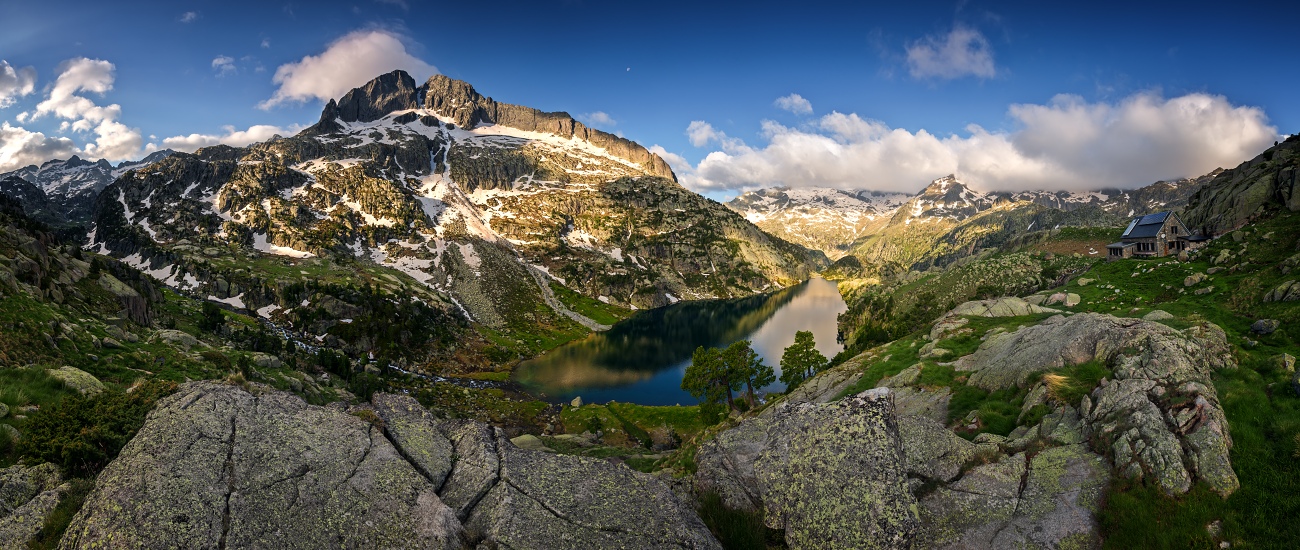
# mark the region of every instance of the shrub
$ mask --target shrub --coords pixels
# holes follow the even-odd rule
[[[91,397],[76,395],[67,397],[36,412],[30,417],[25,436],[19,443],[19,451],[23,456],[56,464],[70,477],[92,477],[111,461],[141,427],[147,414],[153,407],[157,400],[175,391],[176,383],[156,380],[142,383],[129,392],[112,389]]]

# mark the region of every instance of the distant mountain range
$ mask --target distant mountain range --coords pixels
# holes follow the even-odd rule
[[[1087,192],[1054,191],[988,192],[978,191],[951,175],[934,180],[914,195],[861,190],[771,188],[744,193],[726,204],[766,231],[800,245],[819,250],[834,260],[852,254],[863,262],[893,262],[904,268],[961,254],[959,245],[987,246],[995,243],[961,234],[972,225],[982,226],[980,233],[996,233],[1004,238],[1060,225],[1114,225],[1131,216],[1161,210],[1183,208],[1193,194],[1222,171],[1218,170],[1198,178],[1159,182],[1134,190],[1105,189]]]
[[[128,171],[148,166],[175,153],[172,149],[153,152],[140,161],[124,161],[114,165],[103,159],[92,161],[73,156],[65,160],[51,160],[39,165],[31,165],[9,172],[0,174],[0,182],[12,179],[22,180],[40,190],[46,202],[61,208],[59,219],[63,220],[88,217],[94,199],[102,190]],[[27,197],[24,203],[29,203],[35,196],[14,181],[8,184],[0,183],[0,190],[12,196],[22,193]]]

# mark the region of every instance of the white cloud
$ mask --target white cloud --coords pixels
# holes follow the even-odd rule
[[[819,118],[814,125],[798,130],[765,120],[761,131],[768,144],[758,149],[722,134],[703,121],[692,122],[687,132],[693,143],[719,142],[721,150],[709,153],[695,168],[678,171],[684,184],[699,191],[740,190],[775,186],[808,187],[812,186],[914,192],[934,178],[953,173],[980,189],[992,190],[1133,188],[1163,179],[1198,176],[1220,167],[1231,167],[1259,153],[1280,136],[1260,108],[1235,106],[1221,96],[1194,93],[1166,100],[1157,93],[1140,93],[1116,103],[1088,103],[1076,96],[1058,96],[1046,105],[1016,104],[1008,111],[1017,128],[1009,132],[991,132],[972,124],[963,135],[938,136],[923,130],[912,132],[852,114],[832,113]]]
[[[113,161],[119,161],[138,157],[141,153],[144,141],[138,129],[131,128],[119,122],[111,120],[105,120],[93,128],[97,136],[94,143],[86,144],[84,151],[88,156],[103,158]]]
[[[95,141],[86,145],[83,152],[87,155],[104,158],[113,161],[123,160],[139,156],[144,142],[139,131],[117,121],[122,111],[118,104],[102,106],[81,94],[87,92],[102,95],[113,89],[115,66],[108,61],[83,58],[74,58],[60,65],[59,74],[44,100],[37,105],[33,113],[22,113],[17,117],[20,122],[39,119],[50,114],[65,121],[60,126],[61,131],[69,128],[75,132],[95,132]]]
[[[61,64],[59,74],[46,99],[38,104],[35,113],[29,118],[33,121],[51,113],[60,118],[87,122],[79,129],[74,123],[74,128],[83,131],[89,128],[89,124],[116,119],[120,114],[120,105],[99,106],[84,96],[76,95],[80,92],[89,92],[102,95],[111,90],[114,82],[114,65],[108,61],[83,58],[75,58]]]
[[[350,33],[332,43],[319,55],[307,56],[296,62],[283,65],[276,70],[273,80],[279,86],[272,97],[257,106],[262,109],[268,109],[287,102],[301,102],[313,99],[327,100],[337,98],[353,88],[359,87],[379,75],[398,69],[404,70],[419,82],[437,73],[437,69],[408,53],[400,35],[384,30],[365,30]]]
[[[191,23],[195,21],[199,18],[199,14],[193,11],[189,11],[184,13],[180,16],[178,20],[183,23]]]
[[[212,69],[217,72],[218,77],[230,75],[238,71],[237,69],[234,58],[228,56],[220,55],[213,59],[211,63]]]
[[[798,115],[808,115],[813,113],[813,109],[811,103],[800,95],[796,93],[778,98],[774,101],[774,105],[779,108]]]
[[[944,37],[928,36],[906,47],[907,62],[911,76],[915,78],[931,78],[954,79],[966,76],[974,76],[982,78],[992,78],[996,73],[993,52],[988,40],[977,30],[958,25]]]
[[[711,141],[725,139],[725,134],[714,129],[711,124],[704,121],[692,121],[687,128],[686,133],[691,143],[696,147],[703,147]]]
[[[17,98],[31,94],[35,90],[36,72],[34,67],[15,68],[4,60],[0,60],[0,109],[6,108],[13,104]]]
[[[165,138],[162,143],[162,147],[187,152],[193,152],[200,148],[221,144],[237,147],[242,147],[253,143],[265,141],[276,135],[286,136],[295,134],[302,128],[295,126],[286,129],[270,125],[254,125],[245,130],[238,130],[233,126],[228,125],[223,127],[224,133],[219,135],[194,133],[186,136],[176,136]]]
[[[609,115],[602,111],[591,112],[593,113],[580,114],[577,118],[589,126],[600,127],[609,127],[614,126],[618,123]]]
[[[264,49],[268,49],[271,47],[271,43],[269,38],[263,38],[260,44],[260,47]]]
[[[49,137],[42,133],[29,131],[24,128],[12,126],[6,121],[0,124],[0,173],[12,171],[33,164],[40,164],[52,158],[66,158],[79,151],[71,139],[60,137]]]

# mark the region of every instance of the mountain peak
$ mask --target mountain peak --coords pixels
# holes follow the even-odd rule
[[[611,154],[640,165],[647,173],[676,181],[675,174],[664,160],[635,142],[598,130],[587,127],[565,112],[545,112],[528,107],[498,102],[477,92],[469,83],[442,75],[435,75],[419,87],[405,71],[397,70],[379,76],[362,86],[351,90],[338,101],[331,100],[325,107],[317,124],[303,131],[307,135],[342,132],[344,128],[339,123],[368,122],[380,119],[394,112],[424,109],[451,120],[459,127],[471,129],[483,124],[495,124],[526,131],[546,133],[566,138],[576,138],[602,148]]]
[[[958,202],[967,203],[978,198],[980,194],[975,192],[965,183],[961,181],[954,175],[951,174],[934,180],[917,195],[927,200],[949,203],[954,203]]]

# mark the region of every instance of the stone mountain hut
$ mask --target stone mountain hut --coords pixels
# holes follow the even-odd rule
[[[1204,240],[1193,236],[1178,216],[1170,210],[1134,218],[1126,228],[1119,242],[1107,245],[1108,260],[1114,260],[1135,257],[1161,257],[1195,248]]]

